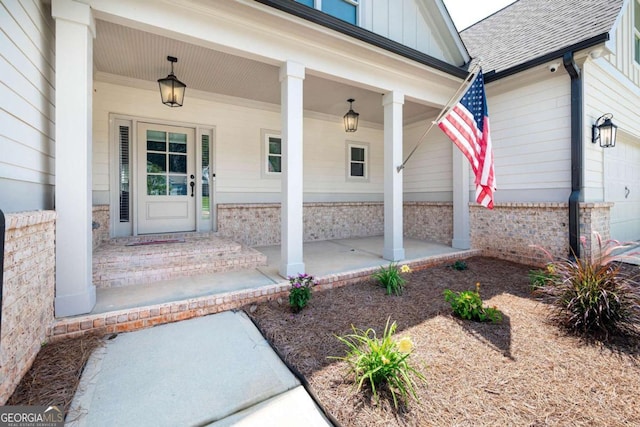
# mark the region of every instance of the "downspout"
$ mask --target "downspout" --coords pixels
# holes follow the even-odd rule
[[[570,252],[569,257],[580,258],[579,202],[581,198],[583,167],[583,151],[582,147],[583,141],[583,93],[582,80],[580,70],[575,62],[573,52],[566,52],[563,57],[563,64],[571,80],[571,193],[569,197],[569,234]]]

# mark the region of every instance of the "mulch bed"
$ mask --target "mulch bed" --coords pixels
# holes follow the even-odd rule
[[[103,343],[103,338],[91,335],[87,335],[79,338],[69,339],[44,345],[39,352],[32,366],[22,379],[13,394],[5,404],[10,405],[32,405],[41,406],[56,405],[66,414],[72,401],[85,365],[91,353]]]
[[[291,312],[285,298],[245,308],[286,362],[303,374],[321,403],[343,426],[495,426],[499,425],[558,426],[623,426],[640,425],[640,342],[620,339],[604,343],[586,341],[566,334],[549,320],[550,307],[531,297],[527,275],[530,267],[493,259],[478,257],[467,260],[468,270],[456,271],[444,265],[407,274],[408,283],[403,296],[389,296],[370,280],[336,289],[315,292],[309,306],[296,315]],[[397,336],[411,335],[416,347],[410,359],[427,376],[428,384],[418,384],[419,403],[412,401],[396,410],[384,389],[379,402],[375,402],[369,392],[355,393],[353,385],[345,376],[346,364],[327,357],[344,355],[346,347],[334,337],[350,333],[352,324],[361,329],[373,328],[381,333],[388,318],[398,323]],[[32,367],[7,403],[11,405],[61,405],[67,411],[90,353],[103,342],[101,338],[88,336],[49,344],[42,348]],[[501,324],[474,323],[452,317],[450,308],[443,298],[443,289],[474,290],[476,281],[481,283],[481,294],[486,304],[499,307],[505,318]],[[625,266],[633,272],[639,267]]]
[[[248,307],[247,312],[286,361],[303,374],[321,403],[343,426],[396,426],[512,425],[621,426],[640,425],[640,342],[614,338],[607,343],[589,342],[566,334],[549,320],[550,307],[532,297],[527,276],[530,267],[477,256],[467,261],[468,270],[457,271],[443,265],[405,275],[408,283],[403,296],[389,296],[371,280],[336,289],[315,292],[309,305],[299,314],[291,313],[285,298]],[[353,385],[346,376],[347,364],[328,357],[345,355],[346,346],[334,337],[350,333],[352,325],[360,329],[372,328],[381,333],[388,318],[398,323],[397,337],[409,335],[417,346],[410,358],[427,378],[428,384],[418,384],[419,403],[413,401],[396,411],[387,392],[377,403],[366,389],[355,394]],[[496,306],[505,314],[502,323],[494,324],[463,321],[452,316],[450,307],[443,299],[443,289],[474,290],[476,281],[481,283],[481,295],[486,305]]]

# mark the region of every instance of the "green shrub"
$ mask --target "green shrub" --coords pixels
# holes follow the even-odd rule
[[[502,320],[502,313],[495,307],[483,307],[483,303],[479,293],[480,284],[476,282],[476,291],[466,291],[456,292],[446,289],[444,292],[445,301],[449,302],[455,315],[463,319],[468,320],[498,322]]]
[[[289,306],[296,312],[298,312],[306,306],[312,295],[311,288],[314,284],[313,276],[305,274],[299,274],[296,276],[289,277],[289,281],[291,285],[289,296]]]
[[[578,334],[601,336],[607,339],[610,334],[618,333],[640,335],[640,287],[637,276],[623,273],[618,262],[627,258],[634,258],[635,254],[624,256],[614,255],[631,246],[611,240],[603,242],[599,234],[594,233],[598,243],[598,250],[592,259],[583,258],[577,259],[563,259],[555,261],[549,252],[538,246],[554,263],[556,277],[548,285],[535,290],[555,307],[554,317],[561,325]],[[586,246],[583,238],[581,244]]]
[[[382,286],[386,288],[386,293],[389,295],[393,293],[397,295],[401,295],[403,291],[406,281],[401,275],[401,273],[410,273],[411,269],[406,265],[403,265],[399,270],[396,263],[391,262],[388,267],[380,267],[379,271],[371,276]]]
[[[335,337],[348,347],[347,356],[331,358],[346,361],[349,366],[349,374],[353,375],[356,388],[359,393],[365,383],[369,385],[376,401],[378,401],[378,390],[385,384],[390,391],[393,399],[394,407],[398,408],[398,396],[406,405],[410,397],[418,401],[418,397],[416,393],[416,379],[426,383],[426,378],[410,364],[409,358],[414,346],[410,337],[406,336],[396,341],[393,337],[397,327],[395,321],[389,326],[390,320],[388,318],[382,337],[378,338],[373,329],[359,330],[352,326],[353,334],[349,334],[342,337]]]
[[[460,271],[466,270],[468,267],[465,261],[457,260],[450,266],[450,267],[455,270]]]

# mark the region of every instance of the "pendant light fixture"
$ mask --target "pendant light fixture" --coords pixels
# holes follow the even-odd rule
[[[355,112],[352,107],[352,103],[356,100],[352,99],[349,99],[346,101],[350,103],[349,111],[343,117],[345,129],[346,132],[353,132],[357,131],[359,114]]]
[[[159,86],[162,102],[164,104],[171,107],[179,107],[183,105],[183,102],[186,85],[177,79],[173,70],[173,64],[177,62],[177,58],[172,56],[168,56],[167,59],[171,64],[171,72],[166,78],[158,79]]]

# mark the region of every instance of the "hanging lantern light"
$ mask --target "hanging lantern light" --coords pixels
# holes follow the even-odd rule
[[[353,111],[352,104],[355,100],[353,99],[349,99],[346,101],[350,103],[349,111],[343,117],[345,129],[346,132],[353,132],[357,131],[359,114]]]
[[[183,102],[186,85],[177,79],[173,70],[173,64],[177,62],[177,58],[168,55],[167,59],[171,64],[171,73],[166,78],[158,79],[159,87],[163,105],[164,104],[171,107],[179,107],[183,105]]]

